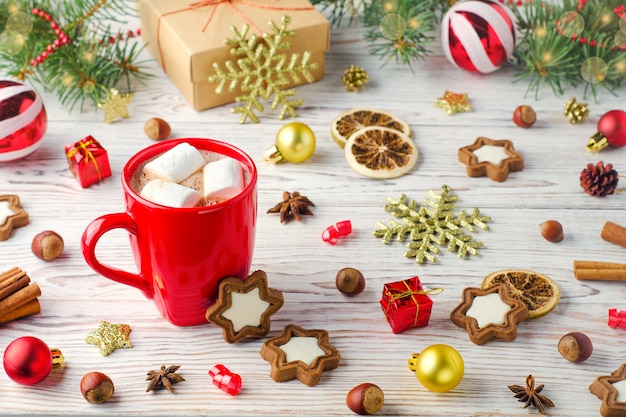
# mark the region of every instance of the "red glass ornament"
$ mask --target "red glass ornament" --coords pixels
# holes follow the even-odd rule
[[[443,49],[446,56],[451,63],[466,70],[485,74],[497,70],[513,55],[515,44],[515,31],[514,18],[507,8],[491,0],[467,0],[457,3],[449,9],[442,20],[441,31],[441,40]]]
[[[626,145],[626,112],[619,110],[611,110],[603,115],[599,120],[597,126],[597,132],[591,137],[587,146],[588,151],[598,152],[609,146],[614,147],[621,147]]]
[[[44,380],[50,373],[52,367],[60,365],[63,361],[63,357],[58,349],[50,349],[45,342],[35,337],[29,336],[25,336],[16,339],[8,345],[4,353],[4,358],[3,362],[6,373],[13,381],[23,385],[34,385]]]
[[[40,145],[47,126],[47,117],[44,105],[40,96],[31,88],[21,83],[7,80],[0,80],[0,162],[10,161],[22,158],[36,150]]]
[[[234,396],[238,395],[241,389],[242,383],[241,377],[237,374],[232,372],[222,364],[217,364],[208,372],[210,377],[212,378],[213,384],[223,391],[228,393]]]

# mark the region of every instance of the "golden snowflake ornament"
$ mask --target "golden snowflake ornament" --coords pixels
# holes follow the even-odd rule
[[[112,123],[122,118],[128,118],[129,114],[127,109],[133,99],[133,93],[125,94],[121,94],[116,88],[111,88],[109,93],[109,97],[105,100],[99,103],[98,102],[98,107],[104,111],[106,123]]]
[[[318,64],[309,62],[311,51],[305,51],[300,60],[300,54],[292,53],[289,57],[286,52],[291,49],[291,43],[287,40],[295,36],[297,32],[286,30],[291,20],[290,16],[282,16],[280,27],[272,21],[268,22],[274,34],[263,34],[262,41],[254,34],[248,39],[249,25],[244,25],[240,32],[233,26],[234,37],[226,40],[226,44],[232,46],[231,53],[236,61],[225,61],[224,70],[218,62],[213,63],[215,74],[209,77],[209,81],[218,83],[215,92],[219,95],[228,85],[228,91],[234,91],[238,88],[242,95],[236,97],[236,103],[244,103],[231,109],[232,113],[241,113],[240,123],[244,123],[249,119],[256,123],[260,122],[255,111],[264,111],[260,98],[268,102],[273,95],[270,108],[276,111],[280,105],[278,118],[282,120],[287,116],[296,117],[295,108],[303,104],[303,100],[294,98],[296,92],[294,88],[282,90],[292,82],[296,84],[301,83],[301,76],[309,82],[315,81],[311,71],[318,68]]]

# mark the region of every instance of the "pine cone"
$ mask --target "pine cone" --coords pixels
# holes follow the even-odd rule
[[[356,65],[352,65],[343,72],[342,82],[348,91],[357,91],[369,82],[369,77],[367,73],[364,69]]]
[[[617,186],[619,178],[617,171],[615,171],[610,163],[605,166],[601,160],[596,165],[589,163],[586,168],[582,170],[580,177],[580,184],[586,193],[593,196],[604,197],[608,195],[613,194]]]

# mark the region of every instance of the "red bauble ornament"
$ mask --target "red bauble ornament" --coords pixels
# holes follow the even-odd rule
[[[490,0],[468,0],[459,2],[452,6],[444,16],[441,26],[441,41],[444,52],[449,61],[456,66],[469,71],[486,74],[497,70],[513,55],[515,44],[515,29],[514,18],[506,7]]]
[[[4,367],[7,374],[13,381],[23,385],[34,385],[42,381],[49,375],[53,365],[61,365],[63,357],[57,349],[50,349],[45,342],[35,337],[29,336],[24,336],[16,339],[8,345],[4,353]]]
[[[26,156],[36,150],[39,146],[47,127],[47,116],[42,99],[33,89],[19,82],[0,80],[0,162],[4,162],[19,159]]]
[[[598,132],[592,136],[587,146],[587,149],[593,152],[598,152],[608,146],[615,147],[621,147],[626,145],[626,112],[621,110],[611,110],[603,115],[599,120],[597,126]]]

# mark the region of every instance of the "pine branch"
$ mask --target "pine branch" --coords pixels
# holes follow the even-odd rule
[[[21,80],[41,85],[42,88],[55,94],[61,103],[71,111],[77,106],[84,112],[86,102],[92,102],[94,107],[106,97],[111,88],[116,88],[122,91],[131,91],[133,80],[142,83],[151,76],[145,63],[139,58],[143,47],[138,40],[118,29],[113,28],[112,23],[119,27],[123,20],[120,16],[129,16],[129,10],[133,10],[133,3],[126,0],[65,0],[52,2],[48,0],[35,1],[31,0],[19,0],[8,5],[0,5],[0,22],[5,22],[9,15],[14,12],[15,7],[33,17],[33,30],[25,39],[24,48],[18,53],[13,55],[3,54],[0,49],[0,71]],[[56,46],[41,62],[30,64],[59,38],[45,16],[34,15],[30,12],[34,7],[49,14],[71,41],[71,44]]]
[[[516,46],[516,54],[523,64],[517,69],[515,80],[530,79],[527,93],[534,92],[536,98],[542,85],[549,85],[556,96],[563,94],[563,81],[574,88],[585,83],[584,94],[585,98],[590,94],[597,100],[598,88],[603,88],[613,94],[620,87],[626,73],[626,53],[623,45],[616,45],[614,41],[615,34],[620,32],[618,7],[623,7],[622,0],[591,0],[583,1],[565,0],[560,3],[549,3],[536,0],[527,0],[523,7],[512,7],[513,12],[522,35]],[[580,30],[574,32],[568,24],[574,16],[581,19]],[[586,71],[583,64],[588,65],[592,57],[599,65],[592,67],[592,71]]]

